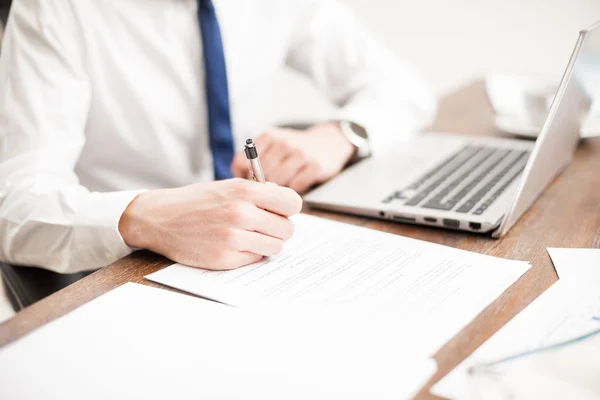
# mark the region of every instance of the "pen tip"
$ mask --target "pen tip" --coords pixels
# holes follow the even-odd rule
[[[246,142],[246,144],[252,144],[253,142],[253,140],[251,139],[247,139]]]

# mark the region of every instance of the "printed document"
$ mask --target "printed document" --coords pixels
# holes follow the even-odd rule
[[[239,307],[290,307],[299,305],[323,307],[347,306],[353,310],[364,309],[394,312],[397,319],[400,314],[416,316],[437,326],[437,337],[425,346],[427,352],[434,352],[457,333],[531,267],[528,263],[501,259],[451,248],[382,232],[301,214],[295,217],[296,232],[280,255],[237,270],[221,272],[201,270],[176,264],[148,276],[150,280],[204,297]]]
[[[500,398],[508,395],[512,398],[559,398],[600,399],[600,334],[554,350],[516,358],[485,370],[479,368],[476,374],[469,368],[488,364],[512,356],[562,343],[600,329],[600,249],[564,249],[548,248],[549,252],[559,277],[558,281],[500,330],[460,365],[433,388],[433,393],[453,399]]]
[[[66,400],[97,399],[184,399],[404,399],[413,397],[437,370],[434,361],[424,358],[415,359],[397,338],[398,331],[385,332],[381,325],[311,315],[287,317],[240,309],[160,289],[128,283],[44,326],[0,350],[0,399],[62,399]]]

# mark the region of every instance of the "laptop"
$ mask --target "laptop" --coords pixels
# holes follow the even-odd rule
[[[490,137],[475,137],[429,133],[399,144],[388,152],[364,160],[346,170],[337,177],[305,195],[305,201],[313,207],[394,221],[490,234],[497,238],[504,236],[540,195],[553,179],[561,173],[572,161],[580,136],[580,127],[591,105],[592,94],[600,94],[600,88],[590,88],[590,70],[600,75],[600,22],[581,32],[559,86],[540,134],[535,142],[514,139]]]

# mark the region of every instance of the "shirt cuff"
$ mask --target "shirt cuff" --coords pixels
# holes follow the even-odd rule
[[[378,153],[386,149],[390,148],[390,144],[399,140],[406,140],[412,138],[425,123],[416,115],[410,112],[400,110],[392,116],[387,114],[376,105],[380,102],[374,101],[367,101],[364,99],[356,99],[346,105],[337,112],[337,119],[351,121],[362,126],[366,129],[369,139],[370,148],[372,153]]]
[[[88,259],[92,265],[104,266],[110,264],[134,251],[135,250],[126,244],[118,229],[118,224],[123,213],[134,198],[146,190],[138,190],[134,191],[124,191],[104,193],[91,192],[79,206],[75,223],[75,242],[82,244],[80,248],[72,249],[75,253],[75,259]],[[81,266],[80,270],[84,270],[86,266]]]

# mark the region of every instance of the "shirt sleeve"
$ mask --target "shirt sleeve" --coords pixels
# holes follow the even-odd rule
[[[410,65],[399,60],[363,27],[351,10],[338,0],[295,0],[296,8],[288,55],[286,62],[292,68],[306,75],[313,80],[318,88],[340,107],[338,118],[356,122],[368,130],[374,152],[389,145],[391,140],[408,136],[429,124],[435,115],[436,102],[424,80]]]
[[[84,131],[91,99],[91,87],[86,73],[81,33],[70,2],[62,0],[14,0],[4,38],[0,60],[0,191],[0,259],[9,263],[38,266],[62,273],[68,273],[97,268],[106,265],[131,252],[118,232],[118,222],[125,208],[139,192],[92,193],[80,184],[74,169],[85,141]]]

